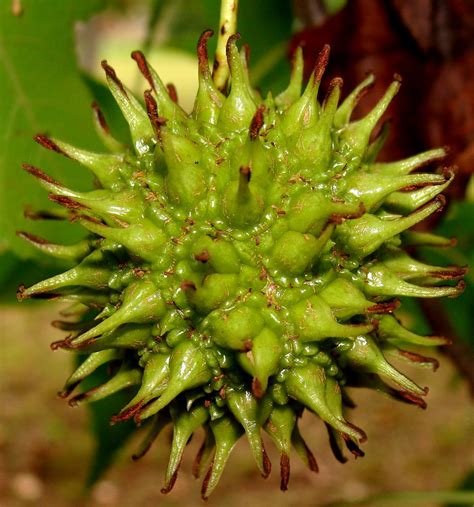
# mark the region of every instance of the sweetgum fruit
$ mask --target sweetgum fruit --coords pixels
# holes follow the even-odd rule
[[[103,364],[114,364],[109,381],[70,398],[70,405],[96,401],[123,389],[134,387],[129,403],[111,420],[116,423],[132,418],[138,423],[149,421],[149,434],[135,457],[143,455],[165,425],[172,424],[173,437],[163,493],[172,489],[186,444],[193,433],[204,426],[206,436],[193,468],[196,476],[204,475],[202,495],[205,499],[216,486],[235,443],[245,434],[260,474],[268,477],[271,467],[260,433],[265,430],[280,452],[281,490],[287,489],[290,472],[289,457],[292,446],[310,469],[317,472],[317,462],[300,434],[297,421],[306,409],[325,423],[336,458],[344,462],[343,447],[359,457],[366,433],[346,419],[346,408],[352,406],[346,387],[367,387],[424,408],[427,389],[419,386],[390,364],[387,357],[401,358],[426,367],[437,363],[411,349],[446,344],[444,337],[421,337],[404,328],[393,314],[400,296],[427,297],[455,296],[462,292],[464,268],[429,266],[410,256],[405,249],[416,245],[451,246],[452,240],[408,229],[444,207],[442,192],[453,179],[453,171],[424,172],[417,169],[444,158],[444,149],[435,149],[391,164],[376,161],[387,132],[373,138],[372,132],[401,85],[398,76],[371,112],[361,119],[351,122],[351,113],[374,80],[370,75],[340,103],[342,79],[333,79],[322,102],[317,101],[318,91],[330,51],[324,46],[308,83],[302,92],[303,64],[301,51],[296,52],[290,83],[284,92],[263,98],[250,85],[246,52],[237,48],[238,35],[230,37],[226,48],[232,83],[224,92],[215,87],[209,67],[206,42],[213,32],[205,31],[198,44],[199,87],[192,113],[186,114],[140,51],[131,54],[150,87],[144,94],[145,109],[106,62],[102,62],[109,88],[129,125],[133,146],[125,147],[114,138],[98,106],[94,106],[95,126],[109,153],[91,153],[41,134],[35,138],[42,146],[75,160],[93,172],[99,187],[87,193],[68,189],[33,166],[24,166],[48,192],[51,200],[64,208],[64,212],[38,212],[37,216],[69,219],[81,224],[90,234],[75,245],[56,245],[25,232],[19,234],[43,252],[76,263],[74,268],[18,292],[19,299],[44,298],[70,302],[69,320],[54,323],[69,332],[68,337],[52,346],[89,355],[66,382],[60,396],[69,397],[80,383]]]

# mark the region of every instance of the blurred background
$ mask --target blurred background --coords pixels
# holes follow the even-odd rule
[[[165,81],[175,84],[182,107],[191,110],[197,86],[196,41],[204,28],[218,28],[219,0],[1,0],[0,9],[0,506],[185,506],[198,504],[200,482],[191,479],[191,466],[202,437],[192,439],[173,493],[164,497],[160,492],[170,434],[163,434],[143,459],[133,464],[130,458],[140,439],[128,424],[109,427],[108,419],[121,403],[121,397],[74,409],[55,396],[74,365],[68,352],[52,352],[48,345],[64,335],[49,325],[61,308],[51,302],[16,303],[15,293],[19,283],[31,284],[68,266],[51,262],[15,236],[15,230],[26,230],[59,242],[71,243],[82,234],[76,225],[27,221],[24,216],[48,205],[45,192],[20,170],[22,161],[37,165],[62,182],[80,189],[91,188],[92,178],[72,162],[40,149],[31,139],[36,132],[49,133],[85,148],[101,149],[92,129],[90,102],[97,100],[118,137],[127,141],[127,128],[105,87],[99,62],[106,58],[126,84],[139,94],[144,86],[129,55],[133,49],[142,49]],[[240,0],[239,30],[251,49],[251,74],[254,85],[265,91],[283,89],[288,79],[291,57],[296,47],[302,45],[308,76],[322,44],[329,43],[333,51],[324,82],[341,74],[348,92],[371,71],[377,75],[376,86],[360,105],[358,115],[370,110],[396,72],[403,77],[403,87],[386,115],[391,131],[380,158],[387,160],[401,158],[432,147],[448,145],[451,153],[445,164],[458,166],[458,176],[447,192],[449,203],[443,215],[422,226],[459,240],[456,249],[417,252],[423,258],[443,264],[474,264],[474,2],[462,0],[258,0]],[[238,506],[245,500],[252,505],[297,506],[359,505],[401,505],[410,501],[425,507],[447,505],[456,498],[437,495],[436,491],[474,490],[474,414],[471,401],[474,390],[474,279],[468,272],[466,293],[459,299],[418,303],[404,300],[400,317],[417,332],[447,335],[454,344],[435,353],[442,366],[436,371],[404,369],[420,384],[431,386],[426,412],[367,392],[353,392],[358,406],[353,419],[369,433],[364,458],[341,465],[331,456],[324,427],[312,418],[305,418],[303,428],[320,466],[319,475],[309,473],[294,457],[289,492],[279,492],[277,472],[265,482],[257,475],[247,446],[242,442],[232,457],[209,505]],[[405,492],[430,492],[421,496]],[[279,457],[271,453],[275,467]]]

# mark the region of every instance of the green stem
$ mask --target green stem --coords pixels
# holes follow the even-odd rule
[[[237,25],[237,17],[239,0],[222,0],[221,5],[218,39],[214,65],[213,79],[216,86],[219,90],[224,90],[226,84],[229,76],[229,69],[226,54],[226,47],[228,39],[230,36],[236,33]]]

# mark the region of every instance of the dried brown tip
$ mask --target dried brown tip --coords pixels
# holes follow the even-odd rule
[[[255,397],[255,398],[260,399],[264,397],[265,392],[262,388],[260,381],[255,377],[254,377],[252,381],[251,387],[252,393]]]
[[[324,45],[317,58],[314,70],[314,75],[315,83],[320,82],[328,64],[330,52],[330,45]]]
[[[50,344],[50,346],[51,350],[56,351],[54,350],[63,349],[69,349],[73,348],[71,342],[72,342],[72,338],[73,337],[69,336],[62,340],[54,341]]]
[[[329,440],[330,447],[336,460],[341,463],[343,464],[347,462],[347,458],[343,455],[342,451],[337,442],[336,437],[331,426],[326,423],[325,424],[327,429]]]
[[[149,69],[148,63],[145,57],[141,51],[137,50],[131,53],[132,58],[137,64],[140,71],[147,81],[153,90],[156,90],[153,78]]]
[[[101,61],[101,65],[105,72],[107,77],[111,79],[119,88],[124,95],[127,96],[127,93],[123,85],[123,84],[117,76],[115,70],[109,65],[108,64],[106,60]]]
[[[16,231],[17,236],[30,242],[38,245],[42,245],[49,244],[50,242],[44,239],[30,233],[23,231]]]
[[[427,404],[425,400],[419,396],[407,391],[401,390],[394,390],[390,393],[393,398],[408,403],[413,404],[424,410],[427,408]]]
[[[96,102],[93,102],[91,106],[93,110],[94,115],[97,120],[97,121],[101,128],[106,134],[110,134],[110,129],[101,110]]]
[[[208,251],[207,250],[203,250],[203,251],[199,253],[194,256],[195,260],[204,263],[208,262],[210,259],[210,255]]]
[[[35,177],[42,180],[47,182],[48,183],[58,186],[62,186],[60,183],[55,180],[38,168],[29,164],[24,163],[26,164],[22,164],[22,168]]]
[[[367,436],[365,432],[360,428],[353,424],[347,421],[346,420],[346,425],[353,429],[355,431],[359,434],[359,441],[361,444],[366,442],[367,440]]]
[[[439,367],[439,361],[435,358],[422,355],[414,352],[403,350],[399,350],[400,355],[415,363],[426,364],[430,364],[435,372]]]
[[[80,381],[79,381],[65,388],[57,393],[57,396],[62,399],[67,399],[69,396],[78,385],[79,385]]]
[[[428,274],[429,276],[445,280],[452,280],[463,277],[469,270],[467,266],[459,267],[461,266],[450,266],[443,270],[430,272]]]
[[[38,220],[64,220],[66,217],[55,213],[50,211],[42,210],[34,211],[31,206],[26,206],[23,213],[25,218],[31,220],[37,221]]]
[[[343,79],[339,77],[334,77],[331,81],[328,87],[324,100],[323,105],[325,105],[329,99],[333,92],[335,88],[337,88],[342,89],[343,83]]]
[[[290,461],[289,456],[285,453],[281,453],[280,458],[280,490],[285,492],[288,488],[288,486],[290,475]]]
[[[84,205],[66,196],[62,196],[53,194],[49,194],[48,199],[68,209],[78,210],[79,209],[89,209]]]
[[[248,166],[241,166],[239,170],[241,177],[247,182],[249,182],[251,178],[251,168]]]
[[[173,83],[168,83],[166,86],[168,94],[173,103],[178,103],[178,97],[176,88]]]
[[[457,289],[457,293],[451,296],[447,296],[452,298],[454,297],[457,297],[464,292],[466,285],[465,281],[463,280],[459,280],[455,287]]]
[[[373,313],[380,314],[391,313],[397,309],[400,305],[400,301],[396,299],[393,300],[385,303],[379,303],[369,307],[366,310],[367,313]]]
[[[166,120],[158,115],[157,103],[152,94],[150,90],[145,90],[144,95],[145,103],[147,111],[148,116],[153,128],[155,133],[159,140],[161,137],[160,132],[161,128],[166,122]]]
[[[213,471],[214,463],[214,457],[207,471],[202,483],[201,490],[201,499],[205,501],[207,501],[208,498],[207,491],[210,479]]]
[[[207,44],[210,37],[212,37],[214,33],[212,29],[208,29],[203,32],[200,37],[198,42],[197,49],[197,53],[199,68],[200,73],[204,75],[209,75],[210,74]]]
[[[230,53],[232,45],[236,43],[241,37],[240,33],[236,33],[231,35],[228,39],[226,45],[226,56],[229,63],[229,68],[230,66]]]
[[[195,479],[199,478],[200,474],[200,468],[204,451],[206,447],[206,437],[205,437],[199,449],[192,466],[192,474]]]
[[[351,440],[349,436],[343,433],[342,432],[342,436],[346,446],[349,451],[353,454],[355,458],[360,458],[365,456],[365,453]]]
[[[61,149],[57,144],[48,137],[46,135],[40,134],[36,134],[38,135],[34,136],[34,140],[39,144],[49,150],[53,151],[69,158],[70,158],[68,154]]]
[[[398,73],[394,73],[393,76],[394,81],[401,83],[402,83],[402,76]]]
[[[143,404],[143,402],[139,402],[126,410],[114,415],[110,418],[110,424],[113,425],[119,422],[122,422],[130,419],[142,408]]]
[[[194,291],[196,290],[196,286],[193,281],[189,280],[183,280],[180,285],[180,287],[183,291],[187,292],[188,291]]]
[[[173,474],[169,482],[161,489],[161,493],[164,494],[166,494],[170,492],[173,488],[177,479],[180,464],[179,464],[176,470]]]
[[[264,113],[265,107],[262,103],[257,109],[253,117],[250,125],[249,134],[252,141],[258,137],[259,132],[263,125],[264,121]]]
[[[271,472],[271,463],[266,451],[262,440],[261,444],[262,448],[262,458],[263,470],[262,477],[267,479]]]

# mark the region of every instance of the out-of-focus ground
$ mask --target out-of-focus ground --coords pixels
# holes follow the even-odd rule
[[[189,444],[175,488],[167,497],[160,494],[167,455],[169,433],[161,435],[150,452],[141,461],[133,463],[130,458],[139,440],[135,438],[122,450],[114,466],[94,488],[87,499],[81,494],[94,444],[88,430],[86,407],[71,408],[55,396],[70,370],[71,356],[64,351],[52,352],[48,343],[62,336],[62,332],[48,326],[56,311],[53,305],[25,305],[0,308],[0,507],[38,506],[59,507],[112,506],[117,507],[180,506],[203,505],[199,498],[200,482],[191,477],[191,465],[201,440],[201,434]],[[279,492],[278,455],[267,441],[274,470],[266,482],[258,474],[245,441],[241,442],[232,455],[219,485],[206,505],[213,506],[269,505],[273,506],[321,506],[328,502],[343,499],[355,499],[383,491],[452,489],[460,482],[472,466],[474,451],[474,419],[467,387],[447,360],[441,357],[441,368],[434,374],[428,370],[408,371],[420,384],[430,386],[427,411],[401,404],[372,393],[353,392],[357,405],[351,419],[366,430],[370,439],[363,447],[367,457],[340,465],[331,455],[323,425],[314,417],[305,418],[301,430],[317,458],[320,468],[318,475],[308,472],[296,456],[292,456],[290,487],[286,493]],[[426,503],[421,507],[434,507],[435,504]],[[377,506],[384,507],[384,502],[378,501]]]

